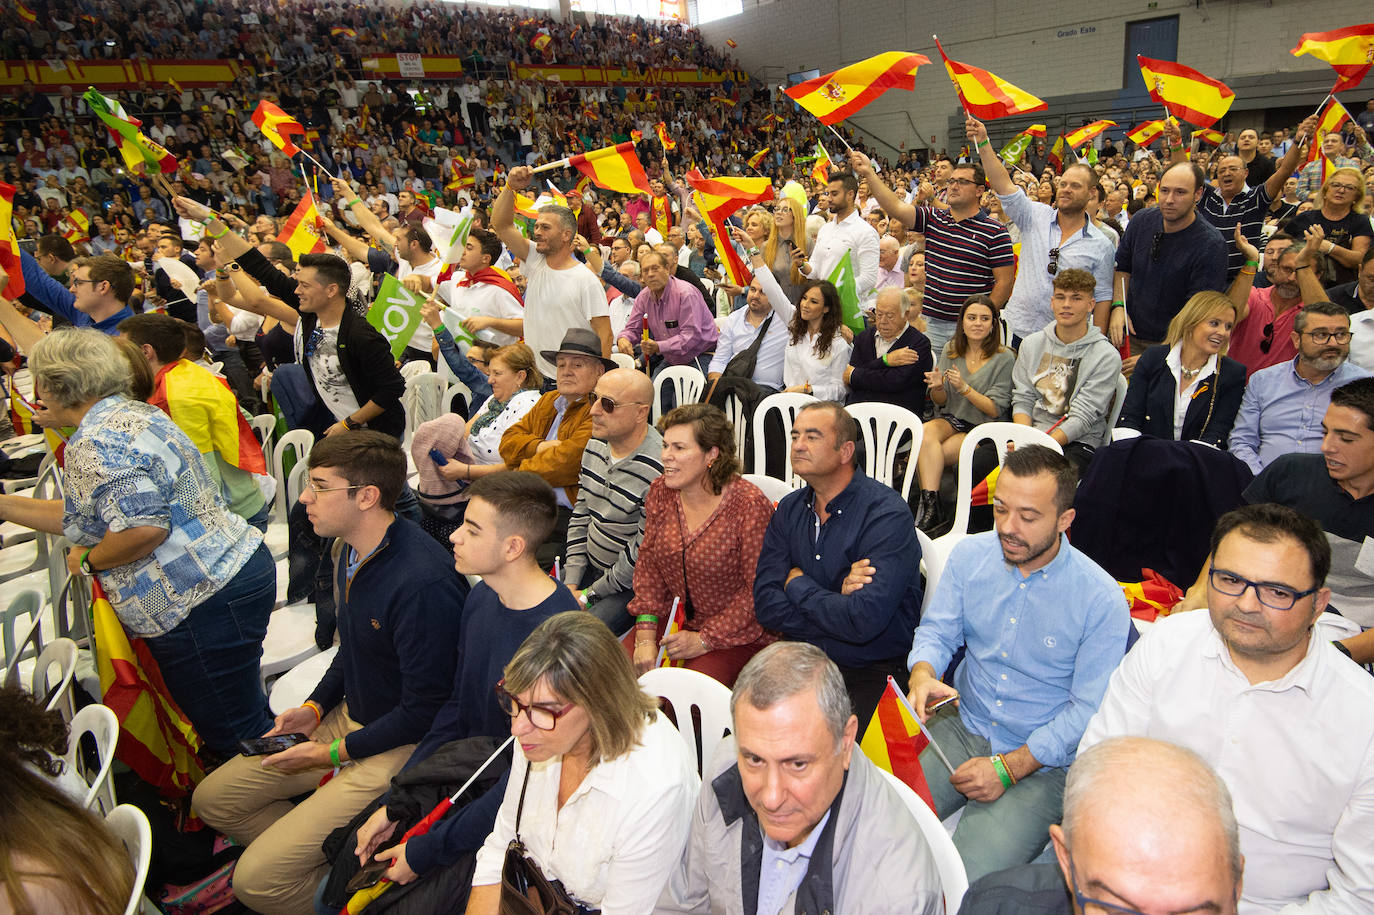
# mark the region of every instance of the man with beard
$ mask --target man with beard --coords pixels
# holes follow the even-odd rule
[[[911,705],[955,770],[951,776],[930,747],[919,757],[941,819],[962,807],[964,811],[953,837],[971,881],[993,871],[1029,862],[1044,849],[1049,824],[1059,822],[1066,774],[1084,730],[1106,690],[1109,677],[1125,653],[1131,622],[1121,590],[1111,576],[1071,545],[1065,533],[1074,519],[1073,500],[1077,478],[1070,461],[1045,446],[1016,447],[1000,470],[994,500],[995,531],[965,537],[954,547],[915,635],[909,657]],[[961,644],[967,648],[949,686],[939,679]],[[946,704],[932,715],[933,704],[957,697],[960,702]]]

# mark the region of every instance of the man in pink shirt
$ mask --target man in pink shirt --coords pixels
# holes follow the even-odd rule
[[[636,298],[627,321],[616,342],[618,351],[633,356],[637,342],[645,358],[657,370],[666,365],[694,365],[705,374],[718,337],[713,317],[701,295],[692,285],[673,276],[675,267],[660,250],[645,252],[640,259],[641,281],[645,287]],[[648,339],[642,335],[647,327]]]

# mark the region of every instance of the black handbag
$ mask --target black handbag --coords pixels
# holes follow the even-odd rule
[[[711,403],[715,388],[721,378],[729,378],[752,379],[756,366],[758,353],[767,332],[775,315],[770,313],[760,327],[754,341],[744,350],[732,357],[716,380],[701,399],[701,403]]]
[[[534,860],[529,857],[520,835],[520,824],[530,771],[528,765],[522,785],[516,821],[516,837],[508,844],[503,865],[499,909],[500,915],[586,915],[595,911],[581,906],[570,896],[559,881],[548,879]]]

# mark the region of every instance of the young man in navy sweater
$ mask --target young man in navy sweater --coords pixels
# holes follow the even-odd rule
[[[321,438],[308,457],[309,475],[300,499],[318,536],[335,539],[339,651],[305,704],[280,714],[268,735],[303,733],[310,740],[268,756],[237,756],[208,776],[195,792],[194,807],[205,821],[247,847],[236,868],[233,884],[237,898],[258,913],[310,912],[314,891],[328,868],[320,843],[333,829],[346,824],[387,786],[408,760],[449,696],[454,670],[465,586],[442,547],[413,523],[394,514],[395,501],[405,485],[406,459],[395,437],[364,429]],[[290,799],[314,789],[332,765],[338,773],[294,808]]]

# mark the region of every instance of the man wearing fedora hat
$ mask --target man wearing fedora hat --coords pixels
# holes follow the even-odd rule
[[[536,472],[554,488],[558,505],[555,529],[535,554],[542,567],[548,567],[565,548],[568,526],[577,497],[582,455],[592,433],[592,426],[589,395],[603,373],[616,367],[615,363],[602,357],[602,341],[596,332],[582,327],[567,330],[558,351],[545,350],[540,353],[544,360],[556,366],[556,389],[544,394],[521,420],[507,430],[501,440],[500,453],[508,468]]]

